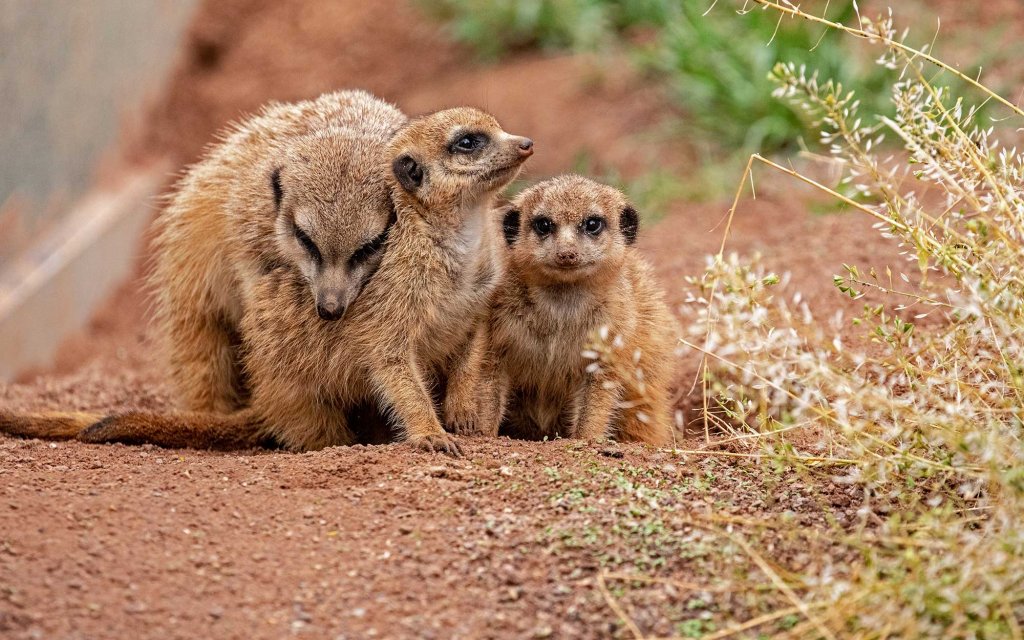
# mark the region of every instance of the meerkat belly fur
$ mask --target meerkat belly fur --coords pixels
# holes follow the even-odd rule
[[[241,322],[260,294],[256,285],[271,272],[294,279],[299,285],[288,302],[294,312],[326,326],[343,315],[379,264],[380,251],[393,216],[388,183],[377,169],[385,145],[407,119],[398,109],[362,91],[339,91],[302,103],[269,105],[262,113],[236,126],[182,177],[156,223],[155,258],[149,284],[154,296],[156,334],[164,348],[178,407],[189,411],[227,413],[246,407],[252,388],[244,375],[243,352],[249,339]],[[88,414],[54,414],[0,415],[0,430],[23,435],[74,437],[103,416]],[[134,414],[120,421],[120,428],[91,429],[86,438],[157,439],[160,431],[174,428],[152,415]],[[198,415],[193,429],[168,444],[207,446],[239,436],[230,427],[203,429]],[[304,345],[308,357],[316,360],[319,346],[297,327],[281,326],[282,338]],[[245,357],[257,361],[261,354],[249,350]]]
[[[389,414],[408,442],[427,449],[458,453],[458,443],[444,431],[431,392],[471,357],[475,333],[487,312],[489,300],[500,275],[503,256],[500,211],[493,209],[493,197],[516,176],[524,160],[532,154],[532,140],[504,133],[492,117],[476,109],[461,108],[443,111],[411,121],[390,141],[387,167],[397,219],[390,231],[380,266],[337,329],[312,322],[308,316],[294,312],[295,306],[275,303],[296,294],[302,283],[293,273],[271,274],[260,282],[258,301],[242,325],[254,339],[251,349],[263,354],[247,368],[253,380],[253,403],[263,415],[269,435],[291,449],[309,449],[352,442],[355,435],[344,419],[349,408],[373,401]],[[312,361],[305,354],[308,345],[287,336],[297,333],[316,336],[315,341],[330,359]]]
[[[563,176],[539,184],[520,193],[503,218],[509,261],[504,282],[496,293],[486,328],[492,375],[498,390],[497,413],[486,421],[494,433],[502,416],[500,431],[518,437],[537,438],[558,436],[597,439],[608,437],[663,446],[671,439],[672,427],[669,387],[673,379],[678,328],[667,307],[650,268],[633,247],[638,229],[638,214],[617,189],[577,176]]]

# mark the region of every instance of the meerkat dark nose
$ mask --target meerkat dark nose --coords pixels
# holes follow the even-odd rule
[[[334,321],[339,319],[344,315],[346,308],[342,303],[339,296],[335,295],[326,295],[317,299],[317,312],[320,318],[327,321]]]
[[[528,138],[522,138],[518,144],[519,154],[524,157],[532,156],[534,142]]]
[[[580,257],[578,253],[573,251],[559,251],[556,255],[556,263],[561,267],[573,267],[578,265],[580,261]]]

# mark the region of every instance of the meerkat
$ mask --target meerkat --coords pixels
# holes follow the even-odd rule
[[[503,226],[508,249],[508,264],[504,280],[497,290],[484,329],[490,357],[481,375],[490,375],[496,388],[492,414],[481,421],[482,431],[535,439],[560,436],[595,440],[607,438],[663,445],[671,440],[672,426],[669,387],[673,379],[678,326],[665,303],[650,266],[634,248],[639,222],[637,211],[620,191],[573,174],[552,179],[529,188],[516,197],[504,215]],[[461,380],[458,386],[487,388],[476,381]]]
[[[326,321],[339,319],[374,270],[392,214],[385,182],[373,171],[379,152],[407,117],[395,107],[363,91],[340,91],[299,103],[270,105],[261,115],[241,125],[185,176],[164,215],[157,219],[156,260],[150,285],[156,293],[156,324],[168,350],[171,379],[175,382],[181,407],[187,410],[229,412],[244,405],[246,392],[238,355],[239,326],[260,275],[286,264],[307,283],[306,304]]]
[[[390,140],[387,168],[397,220],[391,228],[380,266],[337,331],[310,324],[306,317],[294,317],[271,302],[276,298],[290,296],[297,284],[295,278],[268,278],[262,283],[268,293],[243,324],[253,326],[254,348],[263,354],[249,371],[255,383],[254,404],[263,408],[268,435],[288,448],[302,450],[353,442],[354,435],[344,419],[349,408],[372,400],[393,419],[404,440],[421,448],[458,454],[458,444],[443,428],[431,390],[445,385],[446,378],[473,356],[474,333],[487,311],[489,299],[500,278],[504,263],[500,212],[493,207],[494,196],[517,176],[523,162],[534,153],[531,139],[505,133],[491,115],[475,109],[457,107],[412,120]],[[331,355],[328,362],[311,362],[300,346],[276,338],[298,325],[321,334]],[[317,420],[295,418],[298,408],[312,404],[318,412]],[[272,402],[264,402],[258,391],[273,389]]]
[[[171,447],[190,446],[201,433],[204,442],[228,446],[270,440],[290,450],[302,451],[357,442],[361,425],[348,421],[353,412],[372,404],[392,419],[405,442],[424,449],[459,455],[459,444],[443,428],[432,391],[445,385],[447,377],[477,356],[475,333],[487,312],[489,299],[501,276],[504,257],[500,211],[493,207],[494,196],[517,176],[523,162],[533,154],[533,141],[504,132],[492,116],[476,109],[457,107],[412,120],[398,131],[387,146],[385,168],[395,215],[378,268],[339,324],[322,322],[302,303],[308,296],[308,283],[297,269],[271,269],[259,277],[241,323],[245,369],[252,392],[250,407],[232,414],[189,412],[176,414],[128,413],[111,416],[77,434],[84,441],[150,442]],[[444,401],[445,417],[462,409]]]
[[[178,407],[187,411],[230,413],[245,407],[251,390],[242,367],[243,317],[252,304],[259,279],[269,272],[287,272],[303,283],[294,300],[301,310],[325,325],[342,317],[378,265],[381,249],[394,216],[388,185],[376,169],[382,151],[391,137],[407,120],[401,110],[365,92],[348,90],[325,94],[316,99],[290,104],[271,104],[256,116],[233,127],[177,184],[164,212],[155,221],[154,263],[148,283],[154,299],[156,333],[165,348],[169,376],[175,390]],[[104,416],[85,413],[56,413],[0,416],[0,430],[27,435],[73,436]]]

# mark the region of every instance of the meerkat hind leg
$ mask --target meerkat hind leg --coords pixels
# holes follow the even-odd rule
[[[201,318],[192,318],[192,322],[179,321],[170,327],[169,334],[173,347],[170,354],[173,377],[177,382],[182,408],[192,411],[213,412],[228,414],[239,409],[247,393],[242,376],[239,351],[241,339],[230,327],[228,322],[211,313],[203,313]]]

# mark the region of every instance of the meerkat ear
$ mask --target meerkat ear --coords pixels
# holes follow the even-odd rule
[[[275,206],[275,209],[280,209],[281,204],[283,197],[283,191],[280,178],[281,171],[281,167],[276,167],[271,174],[271,186],[273,194]]]
[[[509,246],[513,245],[518,238],[520,229],[520,220],[521,216],[520,211],[514,208],[510,208],[504,215],[503,220],[503,231],[506,242]]]
[[[424,175],[423,170],[419,163],[411,156],[407,154],[395,159],[392,166],[393,171],[396,177],[403,188],[410,192],[416,191],[422,184]]]
[[[637,211],[631,206],[628,205],[622,209],[620,215],[619,226],[620,230],[625,238],[627,244],[632,244],[635,242],[638,230],[639,222]]]

